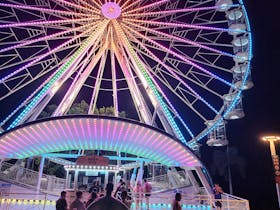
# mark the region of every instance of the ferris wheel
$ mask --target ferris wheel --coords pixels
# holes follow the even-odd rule
[[[66,115],[73,104],[82,100],[86,101],[88,105],[87,114],[95,114],[97,108],[113,106],[113,116],[119,117],[121,111],[125,111],[127,117],[164,130],[177,137],[180,141],[194,149],[197,142],[208,136],[208,145],[223,145],[227,143],[225,135],[225,121],[243,117],[242,102],[242,91],[253,86],[250,76],[250,61],[252,57],[250,28],[246,11],[241,0],[81,0],[5,0],[0,2],[0,83],[1,127],[6,131],[24,123],[38,119],[42,111],[50,104],[57,104],[56,109],[52,112],[51,117]]]

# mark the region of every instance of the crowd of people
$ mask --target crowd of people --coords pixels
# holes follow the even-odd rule
[[[61,197],[57,200],[56,205],[56,210],[111,210],[115,209],[120,210],[129,210],[134,198],[135,204],[136,209],[141,209],[142,203],[145,197],[146,209],[149,209],[149,199],[151,195],[152,190],[152,186],[145,178],[143,184],[138,180],[135,187],[132,192],[131,189],[121,178],[113,195],[112,194],[114,187],[113,183],[108,183],[106,187],[106,194],[101,192],[99,193],[93,189],[87,202],[83,202],[82,199],[83,193],[80,191],[76,192],[76,199],[70,204],[69,208],[67,207],[66,196],[66,192],[64,191],[61,192]],[[213,192],[215,200],[215,205],[216,209],[222,209],[221,196],[223,192],[221,187],[216,183],[213,188]],[[174,199],[172,203],[172,210],[182,210],[182,207],[180,203],[182,197],[181,193],[177,192]]]
[[[152,186],[145,178],[143,181],[143,185],[141,181],[137,181],[137,184],[135,188],[130,187],[129,183],[126,184],[122,179],[120,179],[115,191],[112,196],[112,194],[114,187],[112,183],[108,183],[106,187],[106,194],[94,187],[90,188],[89,193],[90,191],[90,197],[86,203],[82,201],[83,194],[81,191],[77,191],[75,200],[71,203],[69,207],[67,206],[66,197],[66,192],[62,190],[60,198],[56,201],[56,210],[86,210],[84,209],[92,210],[99,209],[97,210],[108,209],[130,209],[134,197],[135,204],[137,209],[142,205],[142,201],[145,197],[146,205],[149,208],[149,197],[151,196]]]

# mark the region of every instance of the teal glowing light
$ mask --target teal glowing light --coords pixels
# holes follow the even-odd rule
[[[24,125],[5,132],[0,135],[0,158],[6,158],[10,157],[19,158],[24,158],[32,156],[48,154],[68,150],[75,150],[86,149],[93,150],[97,149],[130,153],[138,156],[170,166],[184,166],[188,167],[201,166],[201,164],[197,157],[183,144],[172,136],[154,128],[143,124],[132,121],[109,117],[81,116],[65,116],[42,120]]]
[[[92,41],[100,31],[104,30],[108,22],[109,21],[103,21],[100,25],[100,29],[95,31],[79,48],[70,58],[60,69],[53,77],[37,94],[31,101],[16,118],[8,127],[7,130],[9,130],[17,126],[43,98],[58,79],[70,68],[84,51],[86,49],[90,46]]]
[[[176,135],[178,139],[185,144],[186,144],[186,140],[185,140],[184,136],[180,130],[167,106],[162,97],[158,91],[155,84],[153,82],[139,58],[136,54],[127,38],[124,33],[116,22],[114,20],[114,25],[116,29],[120,34],[124,41],[128,50],[131,54],[141,72],[152,91],[153,93],[156,97],[164,113],[168,120],[171,124],[171,126]]]

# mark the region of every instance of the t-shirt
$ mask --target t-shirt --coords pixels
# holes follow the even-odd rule
[[[85,205],[78,199],[77,199],[73,201],[70,206],[70,210],[85,210]]]
[[[221,192],[218,191],[220,190],[217,190],[214,186],[213,190],[214,194],[214,198],[217,199],[221,199]]]
[[[150,183],[146,182],[144,186],[144,188],[145,192],[146,192],[150,193],[152,189],[152,185]]]
[[[67,203],[65,199],[59,198],[56,202],[56,210],[67,210]]]
[[[110,196],[105,196],[96,200],[86,209],[89,210],[128,210],[128,207],[120,201]]]

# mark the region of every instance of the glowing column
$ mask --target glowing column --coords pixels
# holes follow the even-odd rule
[[[41,158],[39,172],[38,177],[37,188],[37,192],[38,194],[40,190],[42,177],[43,171],[44,166],[45,158],[43,155]]]
[[[69,189],[69,170],[66,170],[66,179],[65,188],[68,189]]]
[[[106,187],[108,182],[109,172],[107,171],[105,171],[104,183],[104,187]]]
[[[74,176],[74,188],[73,186],[74,190],[76,190],[78,189],[77,182],[78,184],[78,178],[79,172],[76,168]]]
[[[268,141],[270,144],[270,150],[273,163],[275,175],[276,190],[277,192],[278,202],[279,208],[280,206],[280,193],[279,189],[280,181],[280,172],[279,161],[279,157],[276,153],[275,144],[273,143],[280,140],[280,136],[265,136],[261,138],[264,141]]]

